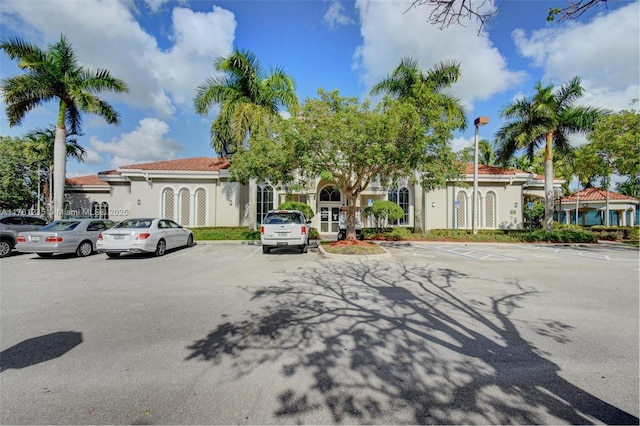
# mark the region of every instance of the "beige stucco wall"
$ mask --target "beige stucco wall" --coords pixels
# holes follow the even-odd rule
[[[206,226],[247,226],[255,224],[255,190],[250,193],[250,186],[207,176],[147,179],[133,176],[130,181],[111,181],[109,190],[93,188],[93,191],[69,193],[67,197],[72,207],[89,215],[92,202],[107,202],[109,206],[109,217],[116,221],[131,217],[154,217],[163,216],[163,190],[170,187],[174,193],[174,220],[183,223],[180,192],[183,188],[188,191],[190,203],[189,216],[189,226],[196,226],[196,190],[202,188],[206,194]],[[397,186],[409,188],[409,226],[422,225],[424,230],[435,229],[471,229],[471,182],[466,186],[450,183],[446,187],[426,192],[419,186],[404,182]],[[479,191],[481,198],[479,229],[487,228],[485,219],[487,194],[492,191],[496,196],[495,229],[522,229],[522,185],[511,181],[497,182],[479,182]],[[316,214],[311,225],[319,228],[318,200],[317,193],[326,184],[318,180],[309,183],[308,191],[301,191]],[[368,205],[369,200],[385,200],[388,192],[374,181],[362,194],[358,204],[363,207]],[[465,212],[467,216],[465,226],[459,226],[455,203],[459,190],[465,194]],[[285,199],[286,192],[276,190],[274,197],[275,204]]]

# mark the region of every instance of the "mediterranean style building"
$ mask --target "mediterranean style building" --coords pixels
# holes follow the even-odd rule
[[[246,185],[230,181],[229,162],[218,158],[198,157],[123,166],[117,169],[87,176],[68,178],[65,209],[69,215],[108,217],[116,221],[131,217],[162,217],[172,219],[184,226],[191,227],[258,226],[268,210],[276,208],[286,200],[308,203],[315,213],[311,224],[322,233],[338,232],[340,211],[347,199],[332,183],[317,179],[308,181],[305,189],[293,192],[278,185],[255,182]],[[403,182],[392,188],[385,188],[374,182],[361,194],[356,206],[364,207],[376,200],[392,200],[402,207],[405,215],[392,225],[426,230],[433,229],[472,229],[472,202],[473,164],[468,164],[463,180],[449,182],[441,189],[424,191],[419,185]],[[477,229],[523,229],[522,207],[527,203],[544,200],[544,177],[518,170],[479,165],[478,178]],[[559,188],[563,181],[557,180],[553,183]]]

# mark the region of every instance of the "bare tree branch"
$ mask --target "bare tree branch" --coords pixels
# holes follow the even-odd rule
[[[413,0],[410,6],[405,13],[414,8],[425,7],[429,10],[427,18],[427,22],[437,26],[441,29],[445,29],[451,25],[456,25],[465,26],[464,21],[474,19],[481,24],[477,32],[480,33],[485,24],[493,20],[498,13],[498,9],[492,5],[491,0]],[[572,20],[577,19],[581,16],[588,10],[596,6],[604,4],[606,8],[611,1],[615,1],[617,5],[619,0],[566,0],[567,6],[563,8],[549,8],[548,11],[547,21],[551,22],[557,20]]]
[[[430,9],[427,19],[429,23],[437,26],[441,29],[445,29],[451,25],[458,25],[465,26],[462,20],[470,20],[474,18],[480,23],[479,33],[484,25],[495,17],[498,11],[496,8],[487,8],[487,12],[483,11],[485,5],[490,4],[490,0],[414,0],[408,10],[424,6]]]

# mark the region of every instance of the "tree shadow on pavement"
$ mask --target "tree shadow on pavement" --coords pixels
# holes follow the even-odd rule
[[[351,262],[322,262],[316,267],[287,274],[280,284],[253,290],[252,300],[261,302],[243,321],[222,323],[205,338],[192,343],[188,358],[229,365],[237,377],[247,375],[262,365],[277,365],[282,375],[298,384],[266,398],[274,398],[278,406],[273,414],[284,421],[307,423],[315,411],[328,410],[334,423],[490,424],[591,423],[638,424],[638,418],[617,408],[572,384],[559,375],[560,368],[521,336],[511,317],[525,298],[536,297],[536,289],[523,287],[519,282],[486,282],[451,269],[432,269],[403,263]],[[570,326],[549,320],[535,325],[537,334],[563,342],[569,341],[564,334]],[[488,291],[480,291],[469,283],[478,284]],[[300,383],[310,384],[300,391]]]

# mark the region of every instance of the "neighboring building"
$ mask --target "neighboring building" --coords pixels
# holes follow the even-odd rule
[[[570,196],[555,199],[556,209],[561,214],[560,221],[565,224],[577,223],[584,226],[589,225],[602,225],[606,224],[606,212],[608,203],[609,217],[609,225],[614,226],[632,226],[639,223],[638,219],[639,215],[638,208],[640,204],[640,200],[636,198],[617,193],[612,191],[608,191],[608,196],[605,189],[593,188],[586,188]]]
[[[312,225],[322,233],[338,232],[340,210],[345,204],[345,198],[332,183],[317,179],[308,181],[305,189],[293,192],[282,186],[255,182],[245,185],[229,180],[229,162],[216,158],[199,157],[123,166],[116,170],[101,172],[96,176],[86,176],[67,179],[66,209],[72,214],[85,216],[92,215],[118,220],[133,216],[160,216],[173,219],[185,226],[257,226],[267,212],[287,200],[306,202],[315,212]],[[390,200],[399,204],[406,214],[393,225],[424,229],[471,229],[473,165],[468,163],[463,180],[448,182],[444,188],[426,192],[418,185],[401,182],[395,188],[385,188],[374,182],[360,196],[358,207],[364,207],[376,200]],[[527,202],[544,200],[544,176],[516,170],[480,165],[478,175],[478,229],[519,229],[523,227],[522,207]],[[558,188],[563,181],[557,179],[554,183]]]

